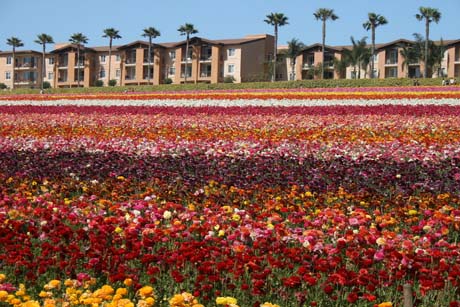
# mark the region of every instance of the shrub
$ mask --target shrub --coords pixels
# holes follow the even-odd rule
[[[116,86],[117,82],[117,80],[115,79],[111,79],[110,81],[109,79],[108,85],[114,87],[112,86]]]
[[[172,84],[173,82],[174,81],[170,78],[165,78],[164,80],[164,84]]]
[[[0,89],[2,90],[7,88],[6,84],[2,83],[0,83]]]
[[[104,84],[102,80],[97,80],[94,82],[94,86],[98,87],[102,87]]]
[[[42,87],[43,85],[43,89],[47,89],[51,88],[51,84],[47,81],[44,81]]]
[[[225,76],[224,79],[224,83],[233,83],[235,80],[236,79],[232,76]]]

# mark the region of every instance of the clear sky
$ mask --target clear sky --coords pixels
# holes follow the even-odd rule
[[[156,39],[157,42],[175,42],[183,39],[177,30],[179,26],[185,23],[192,23],[199,31],[198,36],[211,39],[238,38],[250,34],[273,33],[273,27],[263,22],[266,15],[272,12],[285,14],[289,19],[289,24],[280,28],[278,44],[282,45],[292,38],[297,38],[305,44],[321,42],[321,23],[314,19],[313,13],[320,7],[333,9],[339,17],[337,21],[327,23],[327,32],[326,43],[332,45],[343,45],[350,44],[350,35],[359,39],[370,34],[361,27],[369,12],[374,12],[385,16],[390,23],[377,29],[376,42],[388,42],[400,38],[412,39],[415,32],[424,34],[424,23],[416,20],[415,16],[420,6],[436,7],[443,15],[438,24],[432,23],[430,30],[430,39],[460,39],[460,0],[272,0],[131,0],[0,0],[0,50],[11,50],[6,44],[6,39],[12,36],[20,38],[25,44],[24,49],[40,50],[40,46],[34,42],[37,34],[46,33],[52,36],[55,42],[67,42],[72,33],[81,32],[89,38],[88,46],[108,45],[108,40],[102,37],[103,28],[113,27],[119,30],[122,38],[114,42],[115,46],[140,39],[144,28],[152,26],[161,31],[161,36]]]

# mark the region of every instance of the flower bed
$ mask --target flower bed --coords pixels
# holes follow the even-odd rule
[[[350,92],[344,94],[354,106],[280,106],[298,101],[305,102],[322,91],[299,91],[302,98],[282,101],[264,90],[261,95],[279,103],[273,107],[211,106],[184,108],[191,96],[181,96],[179,106],[108,106],[118,100],[105,101],[107,106],[76,106],[82,102],[66,96],[73,105],[43,107],[40,96],[27,96],[28,105],[14,105],[18,100],[8,100],[0,108],[0,274],[0,300],[15,305],[27,301],[39,304],[134,306],[232,305],[249,306],[344,306],[402,306],[402,284],[411,283],[417,306],[458,306],[460,271],[458,232],[460,228],[460,124],[457,91],[437,91],[441,98],[415,88],[408,95],[383,90],[373,96],[393,104],[369,106],[365,90],[356,90],[359,100]],[[212,101],[230,93],[206,93],[197,102]],[[332,89],[315,99],[343,92]],[[106,97],[83,97],[94,104]]]

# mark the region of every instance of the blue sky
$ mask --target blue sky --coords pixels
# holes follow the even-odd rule
[[[266,15],[272,12],[284,13],[289,19],[289,25],[280,28],[279,45],[285,44],[292,38],[297,38],[307,45],[321,41],[321,23],[315,20],[313,14],[315,10],[321,7],[333,9],[340,18],[333,22],[328,22],[326,43],[332,45],[350,44],[350,35],[359,39],[370,34],[361,27],[369,11],[384,15],[390,23],[377,29],[377,42],[387,42],[400,38],[412,39],[412,34],[416,32],[424,34],[424,24],[414,17],[420,6],[434,7],[441,11],[442,17],[439,24],[432,24],[430,38],[435,39],[460,39],[460,0],[324,0],[320,1],[292,0],[167,0],[81,0],[74,1],[56,0],[1,0],[2,4],[0,12],[0,50],[11,50],[6,44],[6,38],[13,36],[19,37],[25,44],[24,49],[40,50],[40,46],[33,42],[39,33],[51,34],[56,42],[67,42],[72,33],[81,32],[89,38],[88,46],[108,45],[108,40],[101,37],[103,29],[113,27],[119,30],[122,38],[113,43],[118,45],[141,39],[142,29],[152,26],[160,30],[161,34],[156,40],[160,42],[178,41],[183,39],[177,30],[179,26],[187,22],[193,24],[200,32],[196,35],[210,39],[229,38],[238,38],[250,34],[273,33],[273,28],[263,22]]]

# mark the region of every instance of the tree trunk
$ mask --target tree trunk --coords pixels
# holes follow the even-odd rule
[[[77,87],[80,87],[80,67],[79,63],[80,57],[80,49],[78,45],[77,50],[77,62],[76,60],[77,66]]]
[[[424,63],[425,61],[424,74],[424,78],[427,78],[428,68],[427,61],[428,63],[428,51],[429,33],[429,20],[427,16],[426,18],[426,34],[425,39],[426,37],[425,44],[425,56]]]
[[[371,79],[374,78],[374,67],[375,49],[375,27],[373,24],[371,30],[372,34],[370,35],[372,35],[371,40],[372,38],[372,47],[371,54],[372,52],[371,61],[371,70],[370,75],[371,73]]]
[[[276,81],[276,74],[277,56],[277,49],[278,31],[278,26],[279,25],[275,24],[275,28],[274,32],[275,36],[274,43],[274,50],[273,65],[272,82]]]
[[[47,44],[43,43],[42,58],[42,67],[41,86],[41,90],[44,90],[44,80],[46,76],[46,72],[45,70],[46,68],[45,63],[45,59],[46,45]]]
[[[324,63],[325,47],[326,29],[326,21],[324,18],[322,28],[322,55],[321,72],[321,79],[324,79]]]
[[[188,58],[189,41],[189,34],[187,34],[186,41],[185,63],[184,76],[184,83],[187,83],[187,74]]]
[[[295,80],[295,67],[296,61],[294,57],[291,61],[291,81]]]
[[[150,81],[151,77],[150,76],[151,54],[152,38],[153,37],[149,36],[149,40],[148,57],[148,72],[147,76],[148,80],[148,85],[150,85]]]
[[[12,84],[11,89],[14,90],[15,82],[15,48],[13,45],[12,61],[12,68],[13,66],[12,73]]]
[[[111,78],[111,62],[112,46],[112,37],[110,37],[109,44],[109,61],[108,65],[109,63],[108,72],[108,80],[107,85],[109,85]]]

